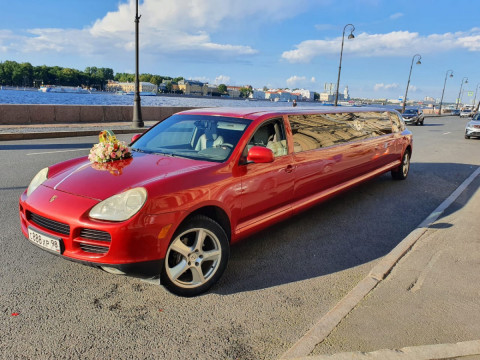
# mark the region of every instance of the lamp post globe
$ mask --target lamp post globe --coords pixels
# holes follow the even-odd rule
[[[412,58],[410,70],[408,80],[404,98],[403,100],[402,113],[402,115],[405,111],[405,110],[407,99],[408,92],[410,81],[413,65],[413,63],[416,57],[418,57],[416,64],[419,65],[421,64],[421,55],[419,54],[415,54]]]
[[[334,106],[337,106],[338,102],[339,87],[341,71],[341,67],[343,54],[344,41],[345,33],[347,27],[351,27],[351,30],[349,36],[348,34],[348,39],[354,39],[353,30],[354,32],[355,28],[354,25],[350,24],[345,25],[345,26],[343,30],[341,48],[339,66],[337,82],[336,90],[335,95]]]
[[[450,71],[450,78],[453,78],[453,70],[447,70],[445,77],[443,89],[440,103],[439,110],[439,115],[441,115],[443,100],[445,88],[447,79],[449,73]]]
[[[465,84],[468,83],[468,77],[463,77],[462,80],[458,97],[456,103],[456,110],[458,110],[459,105],[461,101],[461,97],[463,85],[465,82]]]

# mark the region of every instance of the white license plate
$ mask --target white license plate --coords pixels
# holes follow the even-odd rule
[[[59,253],[61,253],[60,239],[58,239],[48,236],[30,228],[28,228],[29,240],[35,244],[45,249]]]

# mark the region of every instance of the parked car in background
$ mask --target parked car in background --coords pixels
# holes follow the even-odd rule
[[[195,296],[208,290],[220,278],[226,267],[232,244],[354,186],[387,172],[396,180],[407,179],[412,151],[412,134],[406,127],[398,112],[372,108],[325,107],[321,108],[288,107],[284,108],[215,108],[184,111],[167,118],[141,135],[133,138],[129,158],[106,162],[80,157],[42,169],[34,178],[19,200],[19,213],[22,232],[30,242],[51,253],[114,273],[129,273],[159,277],[162,284],[173,293],[183,296]],[[108,156],[118,156],[108,150]]]
[[[470,117],[474,114],[473,113],[471,109],[461,109],[460,114],[460,116],[461,118],[466,117]]]
[[[420,125],[424,125],[424,116],[423,112],[419,109],[406,109],[402,116],[405,122],[405,123],[410,124]]]
[[[465,133],[465,137],[466,139],[470,139],[470,137],[480,137],[480,114],[478,113],[473,116],[473,117],[471,121],[470,121],[466,124]]]
[[[459,116],[460,114],[460,110],[458,109],[453,109],[450,114],[455,116]]]

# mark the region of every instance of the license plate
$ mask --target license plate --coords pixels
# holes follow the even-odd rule
[[[32,229],[33,228],[28,228],[29,240],[35,244],[45,249],[59,253],[61,253],[61,240],[56,238],[54,238],[44,234]]]

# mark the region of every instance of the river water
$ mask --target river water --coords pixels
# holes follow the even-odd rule
[[[37,91],[7,90],[0,90],[0,104],[39,104],[62,105],[133,105],[133,95],[119,95],[111,93],[102,92],[87,94],[65,93],[46,93]],[[280,102],[235,100],[222,98],[213,98],[209,97],[201,98],[197,98],[185,96],[158,96],[141,96],[141,106],[176,106],[199,107],[244,107],[291,106],[291,103]],[[313,106],[313,102],[299,104]]]
[[[118,95],[113,93],[99,92],[88,94],[64,93],[46,93],[38,91],[24,90],[10,90],[2,89],[0,92],[0,104],[38,104],[61,105],[133,105],[133,95]],[[198,98],[179,95],[179,96],[160,95],[158,96],[141,96],[141,106],[171,106],[194,107],[284,107],[292,106],[291,103],[281,102],[274,102],[266,100],[260,100],[256,101],[240,99],[215,98],[209,97]],[[299,107],[323,106],[324,104],[317,102],[298,102]],[[372,105],[378,108],[393,109],[398,108],[398,106],[388,105],[384,106],[380,105]]]

